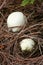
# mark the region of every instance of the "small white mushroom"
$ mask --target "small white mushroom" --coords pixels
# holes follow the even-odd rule
[[[22,12],[14,12],[10,14],[7,19],[7,26],[8,26],[8,28],[10,29],[10,27],[13,32],[17,32],[20,31],[21,28],[15,26],[24,26],[27,23],[27,19],[26,16]],[[11,27],[12,27],[12,28]],[[16,28],[15,28],[16,27]]]
[[[33,50],[35,43],[32,39],[26,38],[27,39],[23,39],[20,43],[20,46],[22,51],[27,51],[31,52]]]

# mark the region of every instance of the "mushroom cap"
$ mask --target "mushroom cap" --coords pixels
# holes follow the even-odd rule
[[[7,23],[8,27],[13,27],[18,26],[22,26],[27,22],[26,17],[27,16],[23,16],[25,15],[21,12],[14,12],[10,14],[7,19]]]
[[[32,39],[26,38],[28,39],[23,39],[20,43],[21,50],[24,51],[32,51],[35,44],[35,43]]]

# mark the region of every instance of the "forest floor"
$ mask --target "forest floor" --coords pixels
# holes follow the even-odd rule
[[[17,1],[19,0],[0,0],[0,65],[43,65],[43,2],[39,2],[38,0],[32,5],[29,5],[29,4],[23,7],[24,6],[20,6],[22,0]],[[26,15],[28,22],[28,24],[21,29],[20,31],[21,32],[15,33],[8,31],[7,22],[7,18],[10,13],[15,12],[15,11],[19,11],[24,13],[24,15]],[[18,39],[19,41],[24,38],[25,38],[28,37],[34,39],[36,43],[37,43],[34,51],[29,54],[23,55],[23,53],[19,50],[18,46],[17,42],[18,44]]]

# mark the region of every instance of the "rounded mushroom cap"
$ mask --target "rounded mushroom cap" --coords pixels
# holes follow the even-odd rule
[[[20,26],[23,26],[26,22],[26,18],[22,12],[14,12],[10,14],[7,19],[7,23],[8,27]]]
[[[23,39],[20,43],[21,50],[24,51],[32,51],[35,44],[35,43],[32,39],[26,38],[28,39]]]
[[[20,28],[15,26],[25,26],[23,25],[27,23],[27,21],[26,16],[21,12],[14,12],[10,14],[7,19],[7,24],[8,28],[12,27],[16,27],[17,28],[12,28],[12,31],[15,32],[20,30]]]

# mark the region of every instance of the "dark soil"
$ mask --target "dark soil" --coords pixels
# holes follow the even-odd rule
[[[19,0],[0,0],[0,65],[43,65],[43,2],[40,2],[37,0],[36,1],[33,5],[29,5],[25,6],[24,7],[20,6],[21,0],[17,1]],[[20,31],[17,33],[13,33],[12,31],[8,31],[7,22],[7,18],[10,13],[15,12],[16,11],[21,11],[22,12],[26,15],[28,22],[25,26],[24,24],[24,28],[23,26]],[[23,39],[25,38],[32,38],[36,43],[36,44],[33,51],[31,53],[27,53],[26,51],[26,54],[22,52],[19,46],[19,42]]]

